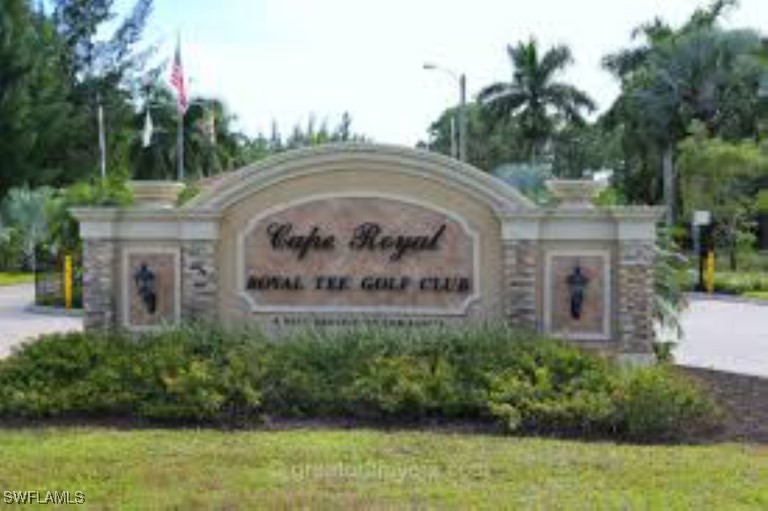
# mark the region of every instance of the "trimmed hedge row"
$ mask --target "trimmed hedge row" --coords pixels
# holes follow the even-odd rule
[[[271,341],[255,330],[226,331],[198,326],[164,331],[136,338],[118,334],[68,334],[43,337],[0,362],[0,416],[36,418],[70,416],[138,418],[160,421],[230,424],[241,424],[269,417],[357,418],[366,420],[475,419],[500,421],[509,431],[590,436],[612,436],[635,440],[663,440],[685,438],[718,422],[717,407],[694,383],[667,367],[622,370],[609,361],[565,344],[500,327],[430,330],[359,329],[346,331],[308,331]]]

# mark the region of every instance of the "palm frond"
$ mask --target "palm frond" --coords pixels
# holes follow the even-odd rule
[[[481,104],[487,104],[504,95],[509,93],[512,88],[511,84],[503,82],[496,82],[480,90],[477,96],[478,100]]]
[[[526,92],[514,84],[501,83],[497,83],[483,89],[478,96],[480,103],[492,117],[499,119],[512,116],[526,103],[528,96]]]
[[[650,53],[650,49],[646,47],[640,47],[620,51],[606,56],[602,60],[602,67],[618,78],[624,79],[643,65],[648,59]]]
[[[544,91],[543,97],[547,98],[550,103],[556,108],[560,110],[565,110],[569,108],[577,110],[583,109],[591,112],[596,109],[596,105],[593,99],[584,92],[571,85],[563,83],[552,83]]]
[[[559,45],[552,48],[547,51],[542,58],[538,66],[538,73],[544,81],[573,62],[572,54],[569,48],[563,45]]]
[[[647,42],[652,44],[658,42],[674,35],[675,31],[670,25],[657,16],[652,21],[644,23],[634,29],[631,34],[633,39],[637,38],[641,35],[646,38]]]

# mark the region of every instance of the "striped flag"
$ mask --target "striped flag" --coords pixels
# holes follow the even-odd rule
[[[181,53],[180,42],[177,42],[177,45],[172,70],[170,83],[177,93],[177,102],[179,110],[182,114],[186,112],[189,106],[186,87],[184,72],[181,59]]]

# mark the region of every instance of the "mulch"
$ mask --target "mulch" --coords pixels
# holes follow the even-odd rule
[[[768,378],[744,375],[708,369],[683,366],[679,366],[682,371],[696,379],[708,390],[724,411],[725,415],[723,428],[709,441],[730,441],[752,443],[768,444]]]

